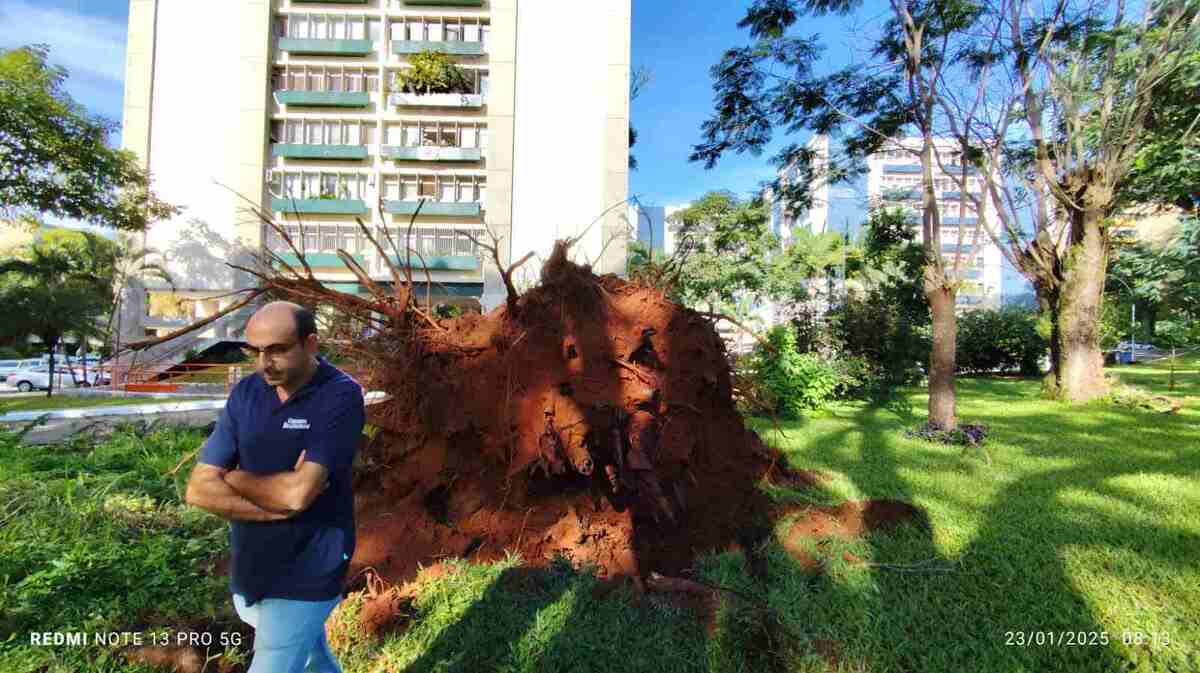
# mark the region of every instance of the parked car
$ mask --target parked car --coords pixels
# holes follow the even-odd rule
[[[27,392],[37,389],[48,389],[50,384],[50,376],[48,366],[39,366],[15,372],[8,375],[7,384],[14,387],[23,392]],[[55,387],[74,386],[78,372],[73,378],[71,369],[64,367],[55,367]]]
[[[22,359],[18,360],[0,360],[0,378],[6,379],[8,375],[21,370],[31,369],[39,365],[40,361],[36,359]]]
[[[1151,352],[1156,350],[1152,344],[1147,343],[1137,342],[1133,349],[1136,352]],[[1117,346],[1116,351],[1131,351],[1131,342],[1127,341],[1122,341]]]

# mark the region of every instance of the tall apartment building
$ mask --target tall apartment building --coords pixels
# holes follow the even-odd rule
[[[960,231],[963,241],[960,254],[966,255],[966,283],[957,294],[957,305],[961,308],[980,306],[997,306],[1001,300],[1003,255],[984,231],[980,231],[977,247],[973,248],[971,244],[979,217],[970,198],[964,196],[958,186],[957,173],[952,177],[935,166],[934,185],[941,221],[942,255],[953,255],[958,246]],[[904,208],[919,218],[922,206],[922,171],[919,156],[911,150],[920,150],[920,138],[903,138],[895,142],[893,147],[874,155],[868,159],[868,196],[872,203]],[[957,171],[956,145],[950,140],[939,140],[936,144],[943,165]],[[980,177],[975,168],[967,167],[966,181],[968,192],[979,193],[982,189]],[[994,224],[995,216],[985,199],[985,216]]]
[[[204,3],[169,0],[130,0],[123,141],[149,171],[158,196],[185,209],[178,217],[151,226],[144,243],[164,253],[176,278],[175,298],[184,298],[183,317],[154,316],[168,290],[150,287],[147,303],[131,312],[142,335],[218,311],[234,300],[220,295],[255,283],[225,266],[268,248],[295,262],[284,241],[245,209],[252,204],[284,223],[319,278],[346,292],[364,291],[334,253],[345,249],[379,282],[391,281],[386,263],[358,229],[359,217],[382,239],[385,230],[395,238],[406,231],[421,199],[427,200],[415,218],[412,262],[416,278],[432,275],[434,302],[478,302],[486,309],[502,302],[505,290],[493,265],[467,235],[486,239],[487,228],[502,237],[501,256],[505,264],[533,250],[539,256],[523,271],[531,279],[557,239],[582,235],[574,255],[603,272],[623,272],[629,223],[625,208],[609,208],[627,199],[631,0],[573,4],[566,22],[562,4],[545,0],[221,0]],[[466,84],[451,93],[408,92],[396,80],[413,55],[426,50],[449,54],[466,75]],[[208,336],[223,337],[230,328],[217,324]],[[388,252],[394,262],[407,263],[409,254]]]

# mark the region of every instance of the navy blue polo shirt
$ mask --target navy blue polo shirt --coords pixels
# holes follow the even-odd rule
[[[305,460],[318,463],[328,468],[330,485],[307,509],[286,520],[263,522],[231,521],[231,590],[244,596],[248,605],[267,597],[316,601],[329,600],[340,594],[355,541],[351,468],[366,418],[360,384],[321,357],[314,377],[284,403],[279,400],[275,387],[267,383],[258,371],[244,378],[233,388],[214,430],[200,451],[198,462],[265,475],[293,469],[301,451],[306,451]]]

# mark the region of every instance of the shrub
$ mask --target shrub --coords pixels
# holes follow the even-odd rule
[[[805,412],[822,408],[835,397],[844,379],[834,365],[820,356],[812,353],[800,353],[796,346],[796,336],[789,325],[778,325],[767,331],[766,340],[771,344],[771,350],[758,345],[750,365],[751,375],[764,394],[763,397],[774,407],[770,410],[784,418],[796,418],[802,416]]]
[[[400,71],[395,78],[396,88],[414,93],[456,93],[469,91],[470,87],[466,71],[456,65],[451,56],[430,50],[425,50],[408,58],[410,67]]]
[[[922,379],[930,351],[930,339],[928,311],[918,301],[902,302],[884,293],[872,292],[864,296],[852,295],[830,310],[827,317],[829,326],[842,357],[858,357],[870,364],[881,379],[889,385],[914,384]]]
[[[956,359],[958,371],[970,373],[1004,372],[1019,371],[1022,375],[1034,376],[1040,373],[1040,361],[1047,352],[1048,346],[1047,340],[1039,333],[1036,314],[1029,309],[1014,306],[997,309],[977,309],[964,312],[958,318],[957,355]]]

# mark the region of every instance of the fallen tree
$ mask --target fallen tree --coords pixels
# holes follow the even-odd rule
[[[613,275],[600,276],[567,258],[573,241],[560,241],[542,268],[539,285],[521,294],[507,281],[508,301],[490,312],[439,320],[415,299],[424,280],[389,262],[390,283],[376,281],[348,253],[337,253],[368,294],[358,295],[332,290],[315,277],[295,241],[266,214],[254,209],[298,257],[294,266],[268,250],[251,266],[230,265],[260,281],[249,295],[293,301],[337,314],[331,337],[348,356],[368,389],[386,392],[385,401],[369,406],[368,421],[376,430],[363,448],[356,476],[358,543],[352,571],[369,570],[395,584],[414,578],[419,567],[445,555],[495,560],[514,550],[536,565],[562,554],[576,563],[595,564],[603,575],[640,577],[652,571],[677,575],[700,553],[739,543],[748,548],[766,535],[769,506],[757,483],[768,475],[785,480],[796,475],[745,424],[735,408],[730,364],[710,317],[673,303],[662,289],[630,282]],[[415,253],[386,234],[381,241],[360,221],[361,230],[383,260]],[[506,279],[518,265],[500,268]]]

